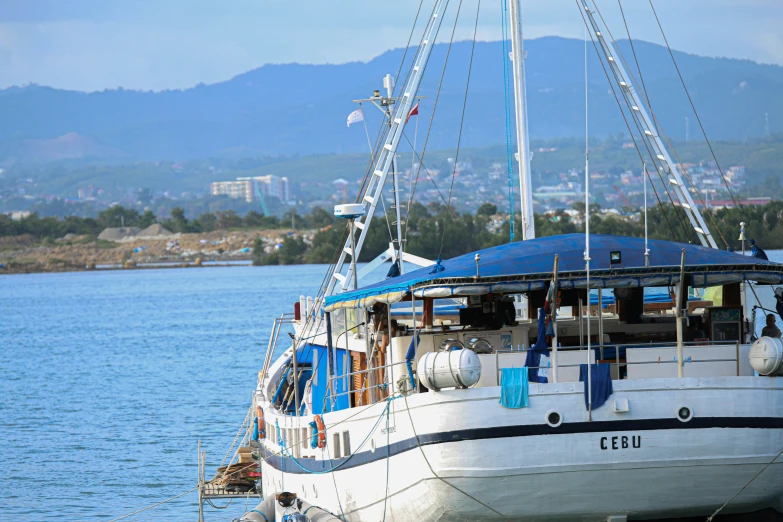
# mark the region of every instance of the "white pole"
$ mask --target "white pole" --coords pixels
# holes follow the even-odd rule
[[[591,389],[592,378],[591,375],[591,334],[590,329],[591,323],[590,318],[590,237],[589,226],[590,220],[589,213],[589,166],[588,101],[587,37],[586,29],[585,28],[584,49],[585,97],[585,251],[584,255],[586,275],[587,315],[587,325],[586,329],[587,337],[587,375],[588,397],[588,421],[591,421],[592,398]]]
[[[399,188],[397,166],[397,159],[395,156],[393,163],[392,181],[394,198],[394,205],[396,222],[397,242],[398,240],[397,252],[398,252],[397,256],[399,263],[400,274],[404,274],[403,259],[403,244],[402,229],[401,206],[399,195]]]
[[[362,121],[364,128],[367,140],[370,157],[372,158],[372,147],[370,138],[366,122],[366,120],[362,116]],[[363,115],[363,108],[361,103],[359,103],[362,113]]]
[[[684,279],[685,249],[682,249],[680,271],[680,279],[677,285],[675,298],[676,300],[675,309],[677,344],[677,362],[678,378],[682,378],[684,373],[683,348],[683,311],[681,305],[683,299],[684,283]]]
[[[644,189],[644,236],[645,250],[644,254],[645,258],[645,266],[649,268],[649,259],[648,236],[648,215],[647,192],[647,181],[646,162],[643,162],[643,171],[642,173]]]
[[[518,151],[516,157],[519,169],[522,230],[522,239],[527,240],[535,238],[535,232],[532,193],[530,165],[530,156],[528,140],[528,125],[526,101],[525,69],[524,67],[525,53],[523,45],[523,39],[520,0],[510,0],[509,4],[511,41],[512,45],[511,56],[513,71],[515,102],[515,109]]]
[[[355,234],[354,225],[354,219],[349,219],[350,229],[351,253],[351,271],[353,276],[354,290],[358,289],[358,278],[356,268],[356,250],[354,232]]]
[[[554,384],[558,382],[558,336],[557,325],[558,295],[558,281],[559,255],[555,253],[553,283],[554,287],[553,290],[552,315],[553,336],[552,357],[552,375]]]

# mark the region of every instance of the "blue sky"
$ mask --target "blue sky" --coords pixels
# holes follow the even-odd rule
[[[0,0],[0,87],[33,83],[80,90],[99,90],[116,87],[161,90],[221,81],[266,63],[335,63],[370,59],[388,49],[405,45],[420,0],[395,0],[391,2],[351,0]],[[653,0],[671,43],[676,49],[701,55],[733,57],[783,65],[783,2],[779,0]],[[583,26],[574,0],[523,0],[525,38],[553,35],[582,38]],[[633,38],[662,42],[647,0],[622,0]],[[482,0],[479,34],[481,40],[499,40],[500,0]],[[624,32],[616,0],[598,0],[598,4],[617,37]],[[477,0],[463,0],[463,13],[456,37],[466,39],[472,30],[472,19]],[[432,0],[424,0],[425,8],[432,5]],[[452,13],[459,0],[452,0]]]

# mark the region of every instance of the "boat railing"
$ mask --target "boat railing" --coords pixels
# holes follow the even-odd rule
[[[386,372],[386,370],[396,366],[405,365],[407,361],[402,361],[355,371],[345,374],[331,376],[327,382],[327,390],[330,390],[325,397],[325,401],[332,400],[344,395],[357,394],[362,397],[364,392],[375,389],[388,389],[392,384],[385,379],[381,384],[370,385],[369,380],[365,379],[361,387],[357,389],[353,389],[337,393],[332,393],[331,390],[334,390],[334,384],[344,379],[347,389],[354,376],[358,376],[375,372],[383,371],[387,376],[391,376],[391,372]]]
[[[558,353],[586,352],[589,348],[596,354],[591,360],[600,363],[609,364],[617,370],[613,374],[613,378],[619,379],[624,368],[627,372],[628,366],[641,365],[680,364],[684,365],[710,363],[723,363],[730,362],[735,363],[734,372],[736,376],[741,376],[740,361],[741,363],[740,351],[741,343],[737,341],[692,341],[681,343],[683,349],[694,350],[692,349],[706,350],[718,347],[734,347],[733,353],[731,357],[696,359],[691,355],[683,356],[682,361],[678,361],[676,354],[671,358],[665,359],[659,356],[656,360],[642,361],[629,361],[620,355],[628,350],[647,349],[677,349],[677,342],[611,344],[583,346],[558,347]],[[550,360],[547,366],[535,367],[527,367],[531,369],[554,369],[579,367],[587,362],[562,364],[557,361],[556,357],[552,357],[553,352],[549,351]],[[530,349],[520,350],[497,350],[493,353],[497,356],[503,354],[528,353]],[[497,366],[498,378],[502,368],[499,362]],[[606,355],[613,355],[613,358],[605,358]]]
[[[294,314],[292,313],[283,313],[280,317],[276,317],[273,322],[272,331],[269,339],[263,367],[259,375],[259,383],[262,383],[266,376],[270,365],[271,364],[273,355],[276,350],[278,340],[282,325],[295,323]]]

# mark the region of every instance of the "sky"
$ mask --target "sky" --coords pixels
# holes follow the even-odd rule
[[[186,88],[197,84],[219,82],[268,63],[339,63],[369,60],[389,49],[406,45],[420,1],[424,11],[430,10],[434,0],[397,0],[388,3],[363,0],[0,0],[0,88],[33,83],[68,89],[90,91],[117,88],[151,90]],[[783,0],[652,0],[673,49],[706,56],[720,56],[783,65]],[[582,38],[584,27],[575,0],[522,0],[525,39],[553,35]],[[622,0],[632,38],[661,43],[662,38],[647,0]],[[500,39],[501,0],[481,0],[478,30],[479,40]],[[462,0],[462,10],[454,38],[463,40],[471,36],[478,0]],[[616,0],[595,0],[618,39],[625,31]],[[449,10],[453,18],[460,0],[451,0]],[[441,39],[448,36],[451,29],[441,32]]]

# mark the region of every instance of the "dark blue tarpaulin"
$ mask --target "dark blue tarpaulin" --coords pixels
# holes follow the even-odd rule
[[[544,288],[551,279],[555,254],[559,256],[559,288],[585,288],[584,260],[585,238],[584,234],[568,234],[506,244],[479,251],[478,275],[474,252],[441,262],[443,270],[434,272],[428,267],[352,291],[326,297],[327,309],[346,307],[366,307],[378,302],[396,303],[415,288],[415,296],[442,297],[491,293],[515,293]],[[645,266],[644,239],[606,235],[591,235],[591,287],[665,286],[678,283],[681,254],[685,249],[685,264],[692,286],[705,287],[740,281],[745,279],[770,284],[783,283],[783,265],[740,254],[688,244],[659,240],[649,240],[649,266]]]

